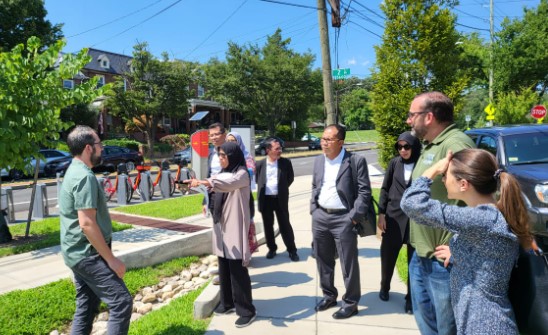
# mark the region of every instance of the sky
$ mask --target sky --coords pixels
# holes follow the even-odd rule
[[[224,60],[229,41],[240,45],[255,44],[263,47],[268,36],[273,34],[279,27],[282,31],[282,37],[291,39],[290,48],[300,53],[310,52],[316,56],[314,68],[321,68],[321,51],[318,24],[317,1],[313,0],[92,0],[45,0],[48,20],[54,24],[62,23],[67,43],[64,52],[74,52],[87,47],[131,56],[134,45],[139,42],[148,42],[150,52],[158,57],[165,51],[173,58],[204,63],[214,57]],[[375,62],[374,46],[380,45],[383,32],[384,19],[379,0],[341,0],[341,13],[346,15],[340,29],[329,27],[332,68],[349,68],[351,76],[362,78],[368,77]],[[468,32],[477,31],[484,39],[489,40],[489,0],[462,0],[455,10],[459,31]],[[518,18],[523,15],[523,7],[536,7],[541,0],[494,0],[495,31],[499,30],[503,17]],[[327,22],[331,25],[330,14]]]

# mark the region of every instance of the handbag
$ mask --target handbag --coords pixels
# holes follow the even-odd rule
[[[512,272],[509,284],[509,296],[515,315],[518,328],[521,334],[548,334],[548,259],[546,254],[533,242],[532,252],[529,252],[520,247],[520,252],[517,263]]]

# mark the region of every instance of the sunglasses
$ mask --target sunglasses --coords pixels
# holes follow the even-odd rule
[[[411,146],[408,144],[404,144],[406,145],[397,145],[397,150],[399,151],[403,150],[402,149],[407,151],[411,149]]]

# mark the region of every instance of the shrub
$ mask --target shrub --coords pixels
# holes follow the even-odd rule
[[[133,140],[125,138],[121,139],[112,139],[104,140],[103,143],[105,145],[121,146],[132,150],[138,151],[141,144],[140,142]]]

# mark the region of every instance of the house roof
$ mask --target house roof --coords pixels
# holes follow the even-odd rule
[[[122,74],[130,71],[130,67],[132,58],[133,57],[124,55],[106,51],[95,49],[90,48],[87,53],[92,57],[92,61],[83,68],[97,72],[101,72],[121,75]],[[101,66],[101,60],[104,59],[108,60],[109,65],[108,69]]]

